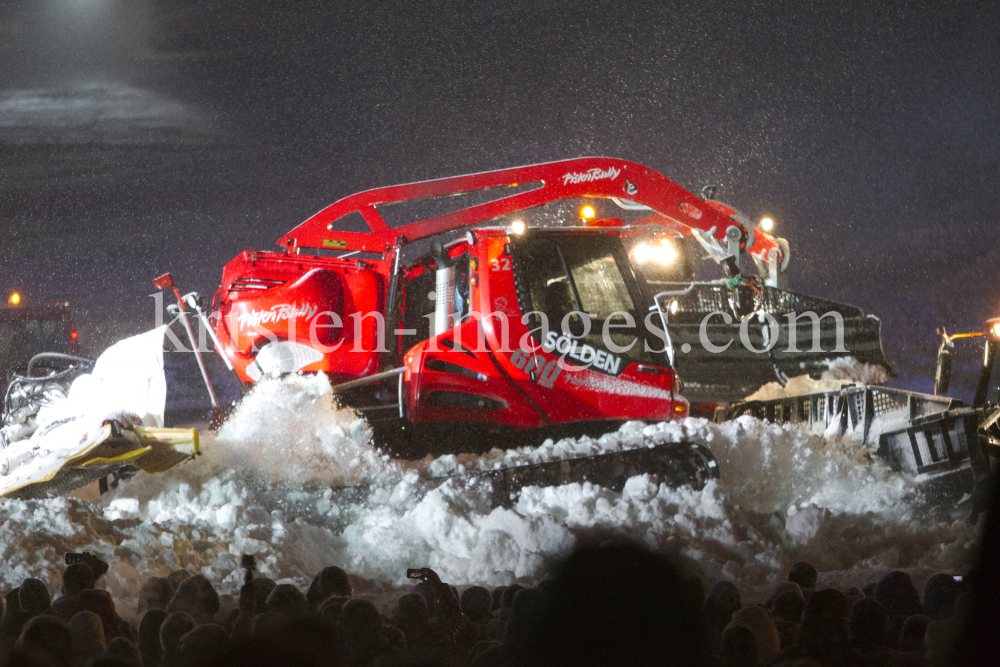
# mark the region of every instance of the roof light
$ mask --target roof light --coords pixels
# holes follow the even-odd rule
[[[9,301],[10,305],[15,306],[19,305],[21,298],[20,294],[16,292],[12,292],[9,296]]]
[[[588,205],[583,207],[580,211],[580,215],[581,219],[585,222],[594,219],[596,215],[594,208]]]
[[[768,217],[761,218],[760,224],[761,228],[765,231],[771,231],[774,225],[774,220]]]
[[[526,229],[526,226],[524,222],[520,220],[518,220],[511,223],[511,231],[513,234],[520,235],[524,233]]]

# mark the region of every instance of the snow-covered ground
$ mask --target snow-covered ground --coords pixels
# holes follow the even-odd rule
[[[47,144],[88,144],[96,142],[125,145],[147,145],[167,142],[176,143],[203,142],[210,138],[212,131],[207,120],[195,110],[177,101],[142,88],[106,81],[84,81],[42,88],[0,90],[0,143],[18,145]]]
[[[657,550],[678,555],[711,583],[722,578],[734,581],[749,599],[763,596],[770,583],[783,578],[792,562],[806,558],[819,566],[821,585],[862,585],[895,568],[910,570],[918,584],[933,571],[961,571],[971,566],[976,540],[974,527],[961,522],[937,522],[914,515],[912,482],[868,461],[856,446],[809,435],[794,426],[778,426],[746,418],[720,425],[697,419],[650,425],[631,423],[599,439],[547,441],[537,448],[505,451],[496,449],[480,457],[450,456],[404,466],[388,460],[369,445],[370,430],[352,411],[336,407],[326,378],[321,375],[263,381],[242,403],[199,458],[160,476],[142,475],[93,504],[79,500],[0,501],[0,588],[8,588],[33,575],[58,588],[64,552],[89,549],[112,563],[105,582],[124,614],[130,613],[142,579],[183,568],[203,573],[225,593],[236,593],[243,573],[238,569],[241,553],[255,553],[263,575],[303,585],[323,566],[336,564],[371,582],[370,593],[405,585],[406,567],[431,566],[452,584],[537,583],[575,544],[622,535],[642,541]],[[701,440],[718,458],[723,478],[701,492],[669,488],[648,475],[630,479],[621,494],[586,483],[524,490],[513,508],[491,508],[481,487],[452,479],[439,484],[427,480],[463,469],[485,468],[642,446],[645,437],[657,441]],[[338,504],[328,487],[345,484],[372,484],[361,502]]]

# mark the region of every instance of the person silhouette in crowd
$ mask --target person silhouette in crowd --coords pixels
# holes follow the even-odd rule
[[[537,621],[527,630],[520,650],[525,666],[616,665],[627,663],[639,665],[690,666],[707,664],[708,656],[705,629],[696,603],[688,598],[688,591],[676,567],[668,560],[633,542],[581,547],[569,557],[559,570],[537,613]]]

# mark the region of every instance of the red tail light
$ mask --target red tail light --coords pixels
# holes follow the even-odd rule
[[[70,336],[71,340],[77,340],[78,336],[78,331],[75,330],[70,333]]]

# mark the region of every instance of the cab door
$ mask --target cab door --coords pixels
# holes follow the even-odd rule
[[[673,373],[667,366],[666,356],[645,327],[643,310],[636,305],[644,302],[621,241],[614,236],[597,233],[535,233],[512,241],[514,279],[520,308],[524,314],[527,345],[515,350],[510,360],[514,366],[525,365],[534,391],[544,395],[553,422],[618,419],[665,419],[673,417]]]

